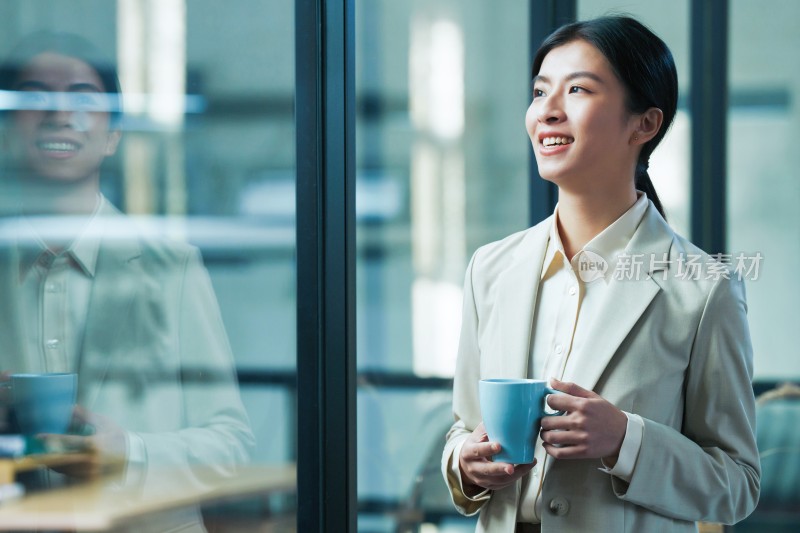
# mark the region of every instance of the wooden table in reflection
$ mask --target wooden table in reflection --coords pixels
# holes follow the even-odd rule
[[[112,479],[104,478],[78,485],[33,493],[20,499],[0,504],[0,530],[105,530],[119,526],[137,518],[183,507],[260,494],[291,493],[296,490],[296,469],[294,464],[282,466],[248,465],[233,477],[220,480],[203,488],[186,486],[179,491],[172,489],[142,491],[119,488]],[[160,474],[165,478],[164,486],[169,488],[171,476],[169,469]],[[160,483],[151,484],[158,487]]]

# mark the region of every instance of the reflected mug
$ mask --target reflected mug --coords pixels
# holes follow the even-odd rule
[[[77,373],[45,373],[43,374],[12,374],[10,378],[11,403],[19,430],[22,434],[32,436],[43,433],[60,434],[66,433],[70,425],[77,395]]]
[[[516,464],[527,464],[533,462],[535,446],[539,431],[542,417],[562,415],[563,411],[547,411],[546,399],[547,395],[561,393],[548,386],[546,380],[520,379],[484,379],[479,382],[479,397],[483,421],[490,441],[501,444],[501,451],[493,456],[494,461]]]

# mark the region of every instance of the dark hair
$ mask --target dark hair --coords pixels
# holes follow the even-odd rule
[[[666,216],[648,173],[649,159],[656,146],[660,143],[673,120],[677,109],[678,91],[677,73],[672,54],[664,42],[644,25],[629,16],[614,15],[573,23],[563,26],[547,37],[536,53],[533,64],[532,75],[537,76],[545,57],[553,49],[577,40],[583,40],[597,48],[607,59],[616,75],[626,89],[626,107],[632,113],[642,113],[653,106],[663,112],[663,122],[660,129],[652,139],[642,146],[637,163],[635,182],[636,187],[646,193],[661,215]]]
[[[115,65],[96,47],[88,41],[77,35],[63,32],[39,31],[26,35],[8,55],[0,66],[0,90],[13,91],[22,72],[35,57],[41,54],[50,52],[78,59],[89,65],[96,72],[102,83],[104,91],[112,97],[112,105],[110,113],[111,124],[115,125],[119,120],[121,112],[121,93],[119,79]]]

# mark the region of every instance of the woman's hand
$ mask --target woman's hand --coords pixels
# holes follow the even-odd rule
[[[108,417],[88,411],[80,406],[76,406],[73,413],[73,425],[91,429],[91,434],[86,436],[76,435],[55,435],[43,434],[38,437],[45,439],[50,447],[88,452],[86,461],[52,468],[57,471],[68,476],[80,479],[94,478],[100,475],[117,471],[121,471],[124,467],[127,454],[127,437],[125,431]]]
[[[528,473],[536,463],[515,465],[492,461],[491,457],[501,451],[500,443],[490,442],[483,423],[481,422],[463,444],[459,458],[459,465],[464,482],[464,490],[467,496],[473,496],[481,492],[485,489],[496,490],[506,487]]]
[[[554,394],[549,396],[547,402],[552,409],[567,412],[561,416],[546,416],[542,418],[540,435],[545,449],[549,455],[559,459],[578,459],[603,458],[609,466],[615,464],[627,429],[627,416],[620,410],[594,392],[582,388],[574,383],[551,379],[551,387],[567,394]]]

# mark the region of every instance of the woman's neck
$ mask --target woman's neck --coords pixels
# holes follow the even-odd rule
[[[83,180],[76,182],[59,182],[52,180],[30,180],[22,183],[22,203],[23,213],[27,215],[67,215],[72,216],[91,215],[96,208],[99,189],[99,180]]]
[[[558,207],[558,230],[565,252],[570,260],[591,240],[627,211],[637,200],[636,191],[632,184],[622,190],[596,190],[589,194],[574,194],[559,188]]]

